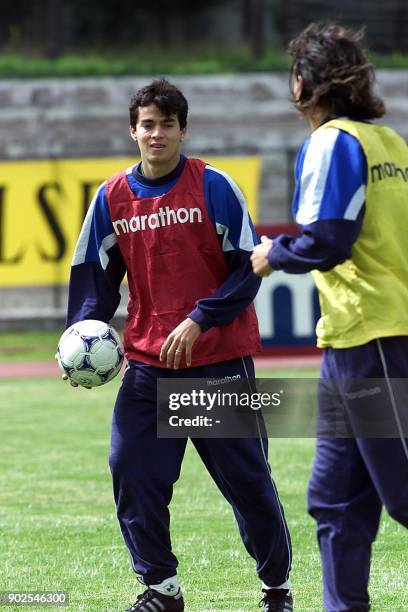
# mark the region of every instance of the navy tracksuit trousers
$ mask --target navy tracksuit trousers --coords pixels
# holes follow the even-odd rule
[[[227,362],[174,371],[132,361],[126,372],[115,406],[112,427],[110,460],[117,514],[124,539],[130,552],[134,570],[147,585],[155,584],[175,575],[178,562],[172,551],[169,529],[170,517],[168,507],[172,497],[173,487],[179,476],[187,439],[157,438],[157,416],[156,397],[157,377],[218,378],[239,375],[243,378],[254,378],[253,360],[248,357]],[[243,542],[249,554],[255,559],[258,575],[269,586],[277,586],[287,581],[291,563],[291,549],[290,538],[283,511],[267,460],[267,440],[260,438],[232,439],[199,439],[191,440],[218,488],[233,508]],[[194,504],[194,490],[190,496]]]
[[[402,436],[398,438],[321,438],[317,440],[317,447],[313,470],[309,485],[308,500],[309,513],[317,520],[317,532],[322,561],[325,612],[355,612],[369,610],[368,584],[372,543],[377,535],[382,505],[392,517],[408,528],[408,441]],[[376,339],[364,345],[347,349],[325,349],[321,374],[323,379],[385,378],[389,380],[392,395],[392,378],[408,378],[408,337]],[[336,397],[324,395],[319,398],[319,410],[324,413],[337,406],[329,406],[327,402],[345,402],[344,395]],[[399,401],[394,406],[401,416],[407,415],[408,403]]]

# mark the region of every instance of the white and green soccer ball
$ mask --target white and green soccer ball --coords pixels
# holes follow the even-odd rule
[[[119,335],[113,327],[101,321],[88,319],[75,323],[65,330],[60,339],[57,351],[57,357],[59,365],[63,373],[67,374],[70,380],[86,388],[90,388],[102,385],[113,379],[120,371],[124,357],[124,350]]]

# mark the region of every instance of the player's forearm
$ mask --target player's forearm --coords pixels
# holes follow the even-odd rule
[[[305,273],[315,270],[328,271],[352,256],[352,247],[360,232],[363,216],[362,214],[356,221],[342,220],[336,220],[318,221],[302,228],[302,232],[300,236],[281,235],[273,239],[273,245],[268,254],[268,262],[274,270],[282,270],[288,273],[297,274]]]
[[[107,322],[111,320],[120,302],[120,293],[119,291],[121,271],[116,270],[116,275],[103,270],[95,263],[91,262],[72,267],[69,289],[67,317],[66,326],[69,326],[77,321],[87,319],[95,319]]]
[[[246,251],[236,251],[230,254],[229,271],[229,275],[221,286],[216,290],[212,296],[199,300],[196,304],[196,308],[187,316],[200,325],[201,329],[205,331],[213,327],[225,325],[233,321],[254,299],[259,289],[261,280],[253,274],[251,264],[249,259],[250,253]]]

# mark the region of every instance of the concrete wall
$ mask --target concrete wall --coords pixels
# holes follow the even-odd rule
[[[232,76],[185,76],[172,79],[186,93],[190,106],[189,135],[184,149],[187,154],[197,156],[247,154],[259,155],[263,159],[260,192],[260,221],[264,223],[288,221],[293,155],[300,143],[308,134],[308,129],[288,102],[288,80],[286,75],[248,74]],[[127,109],[130,96],[151,79],[138,77],[126,78],[39,80],[0,80],[0,158],[9,159],[68,156],[131,154],[135,151],[134,144],[129,138]],[[26,321],[34,311],[46,322],[53,313],[62,317],[65,307],[65,294],[63,289],[0,289],[0,327],[10,326],[16,320]],[[378,88],[387,105],[386,123],[397,129],[408,139],[408,71],[378,71]]]
[[[260,197],[261,222],[274,222],[287,220],[290,187],[287,181],[292,172],[292,155],[309,131],[288,102],[288,80],[286,75],[249,74],[230,76],[186,76],[174,78],[174,82],[182,88],[190,102],[189,134],[185,148],[187,154],[202,156],[213,154],[256,154],[262,157],[263,167]],[[38,157],[131,154],[136,150],[128,135],[128,101],[133,92],[148,82],[149,78],[122,78],[0,81],[0,158],[12,159]],[[388,111],[385,120],[408,138],[408,71],[378,71],[379,92],[385,97]]]

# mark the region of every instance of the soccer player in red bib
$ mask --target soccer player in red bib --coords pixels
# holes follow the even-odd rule
[[[141,162],[113,176],[100,186],[89,208],[74,255],[71,274],[67,325],[85,319],[111,320],[120,302],[119,287],[126,272],[129,285],[128,313],[124,331],[124,344],[129,365],[117,397],[112,424],[110,464],[119,523],[135,572],[146,589],[128,610],[143,612],[179,612],[184,610],[184,600],[177,576],[177,560],[171,548],[168,506],[179,475],[187,439],[157,438],[157,379],[181,377],[200,378],[254,378],[252,356],[260,347],[258,324],[252,303],[260,282],[252,272],[249,256],[257,240],[242,192],[228,175],[198,159],[189,159],[181,154],[181,143],[186,133],[188,105],[184,95],[164,78],[140,89],[130,101],[130,135],[140,148]],[[193,444],[219,489],[232,506],[244,545],[256,562],[257,573],[262,583],[264,612],[292,610],[289,575],[291,560],[290,536],[267,460],[266,440],[261,437],[240,439],[192,439]]]

